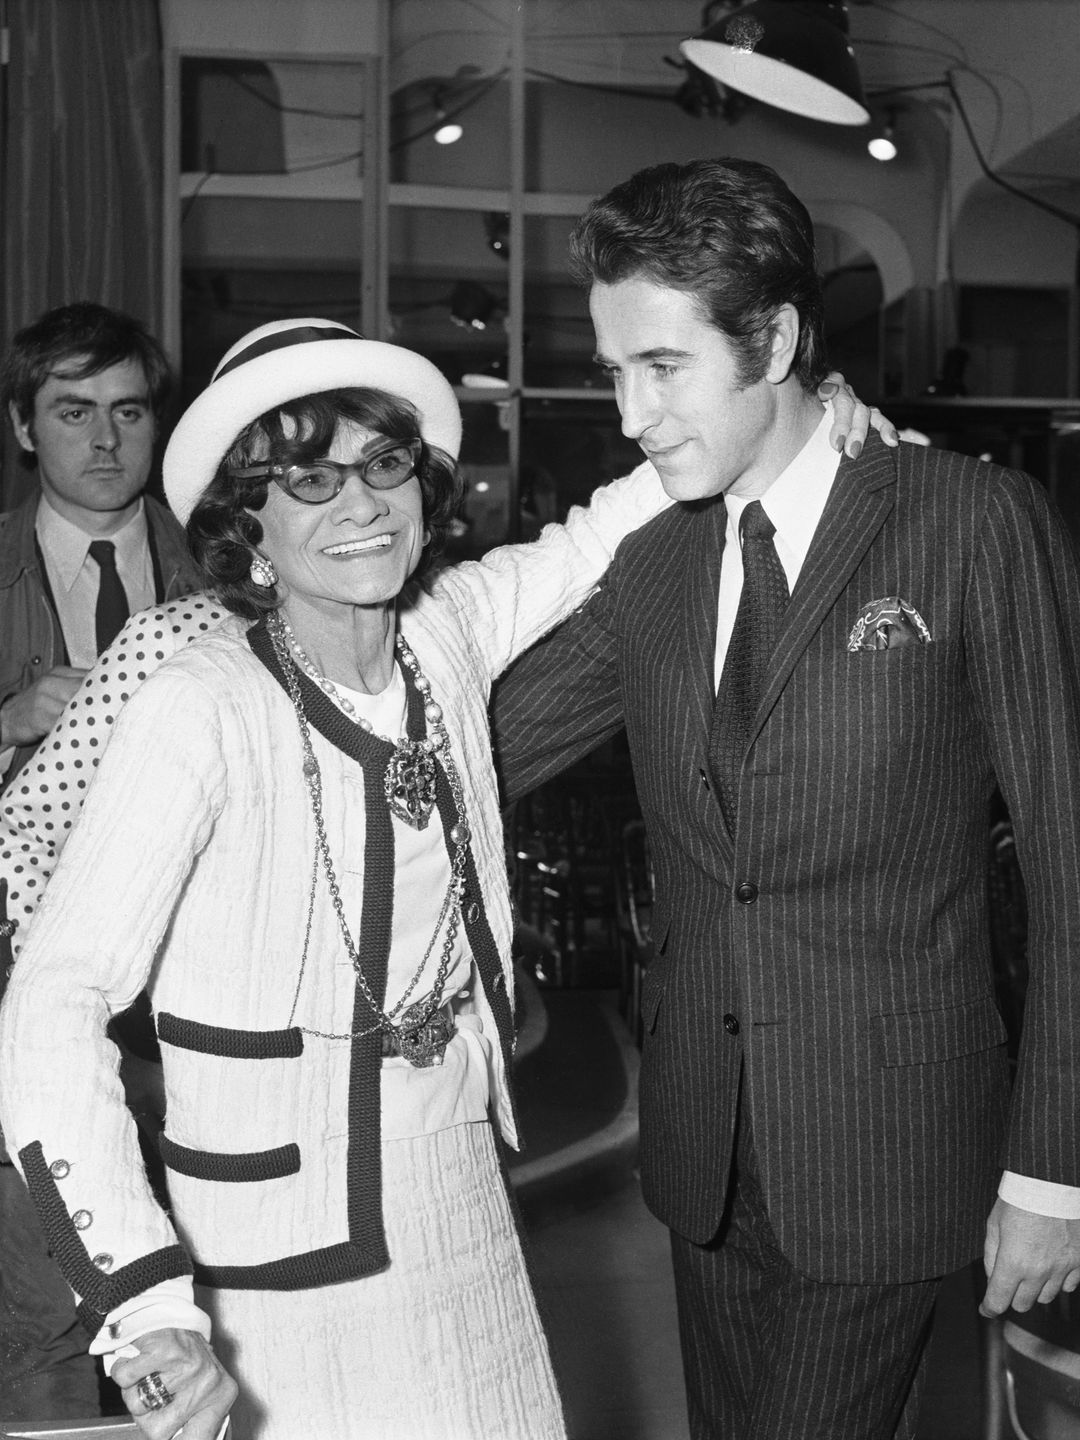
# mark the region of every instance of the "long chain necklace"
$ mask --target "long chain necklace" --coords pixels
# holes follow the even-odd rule
[[[358,986],[378,1021],[367,1029],[343,1034],[308,1030],[321,1038],[354,1039],[380,1031],[394,1035],[398,1050],[412,1065],[423,1068],[440,1061],[453,1032],[450,1023],[438,1013],[458,931],[470,832],[460,777],[453,760],[440,706],[432,699],[430,683],[422,673],[417,658],[399,633],[396,638],[397,653],[414,678],[432,734],[428,740],[397,742],[387,767],[385,786],[389,808],[414,828],[423,828],[435,803],[435,757],[438,753],[453,796],[456,818],[449,831],[451,875],[432,937],[418,966],[399,1001],[385,1012],[374,997],[349,929],[326,834],[322,803],[322,781],[300,692],[298,664],[291,654],[287,622],[276,612],[268,616],[267,627],[297,718],[303,753],[303,774],[309,793],[316,834],[316,849],[303,952],[290,1022],[296,1008],[305,970],[313,913],[318,864],[321,859],[336,916]],[[409,772],[419,750],[431,766],[430,801],[420,793],[423,783],[409,780],[410,800],[403,815],[391,796],[391,773]],[[427,964],[444,923],[446,931],[432,988],[428,995],[405,1008]],[[419,824],[414,817],[425,805],[427,813]]]

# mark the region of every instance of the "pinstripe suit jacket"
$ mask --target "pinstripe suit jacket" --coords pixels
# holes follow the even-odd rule
[[[675,506],[623,543],[601,589],[563,628],[524,657],[499,686],[494,713],[498,753],[509,795],[532,787],[625,725],[656,865],[655,957],[645,976],[641,1107],[642,1176],[648,1205],[673,1229],[700,1243],[716,1233],[725,1199],[741,1070],[770,1217],[785,1254],[808,1275],[825,1281],[902,1282],[954,1270],[979,1252],[1000,1169],[1080,1185],[1080,583],[1072,540],[1031,477],[941,451],[906,445],[891,451],[872,435],[860,461],[844,460],[791,599],[742,768],[736,834],[728,833],[709,772],[717,593],[726,519],[722,500]],[[1031,981],[1016,1083],[1011,1092],[1002,1025],[995,1007],[986,910],[988,802],[996,779],[1009,803],[1029,892]],[[866,603],[895,594],[911,602],[928,623],[932,643],[849,653],[847,637]]]

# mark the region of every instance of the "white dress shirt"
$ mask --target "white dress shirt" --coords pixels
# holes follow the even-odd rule
[[[156,599],[145,506],[140,498],[135,514],[117,531],[105,537],[87,533],[57,511],[43,494],[38,505],[35,529],[71,666],[88,669],[97,659],[96,628],[95,622],[100,573],[98,564],[89,555],[90,542],[105,538],[114,544],[117,569],[128,600],[129,614],[153,605]]]
[[[832,418],[828,409],[808,442],[760,498],[763,508],[776,529],[774,544],[788,582],[789,594],[793,591],[830,493],[842,457],[828,444]],[[719,591],[714,687],[718,684],[736,616],[744,577],[738,528],[743,510],[754,497],[729,495],[725,499],[728,517]],[[998,1196],[1012,1205],[1036,1214],[1069,1219],[1080,1219],[1080,1189],[1005,1171],[999,1185]]]

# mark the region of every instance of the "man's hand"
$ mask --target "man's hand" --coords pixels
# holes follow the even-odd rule
[[[834,423],[829,437],[833,448],[855,459],[860,454],[867,434],[871,426],[879,432],[884,443],[891,446],[899,445],[899,436],[895,426],[876,408],[869,408],[859,400],[839,372],[831,372],[818,388],[818,398],[823,402],[832,401],[834,412]]]
[[[984,1267],[989,1281],[979,1312],[989,1318],[1002,1314],[1010,1307],[1021,1312],[1029,1310],[1036,1303],[1049,1303],[1061,1291],[1072,1292],[1080,1285],[1080,1220],[1068,1220],[1044,1216],[1018,1208],[998,1198],[989,1216],[984,1247]]]
[[[0,709],[0,747],[5,748],[37,743],[48,733],[78,688],[87,670],[63,665],[54,668],[19,694],[10,696]]]
[[[110,1375],[121,1388],[123,1399],[141,1432],[152,1440],[171,1440],[183,1426],[183,1440],[214,1440],[238,1393],[235,1381],[229,1376],[199,1333],[182,1329],[166,1329],[147,1333],[134,1342],[138,1357],[116,1360]],[[171,1399],[159,1408],[149,1408],[137,1384],[141,1379],[156,1374]]]

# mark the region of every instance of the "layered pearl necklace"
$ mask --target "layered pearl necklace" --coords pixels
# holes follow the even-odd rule
[[[275,617],[301,669],[343,712],[351,720],[367,733],[375,733],[369,720],[361,714],[347,697],[341,694],[332,681],[318,672],[312,661],[298,641],[287,619],[279,611]],[[419,682],[420,671],[413,655],[413,668]],[[378,736],[392,744],[398,743],[389,737]],[[430,686],[425,679],[424,683],[430,693]]]

